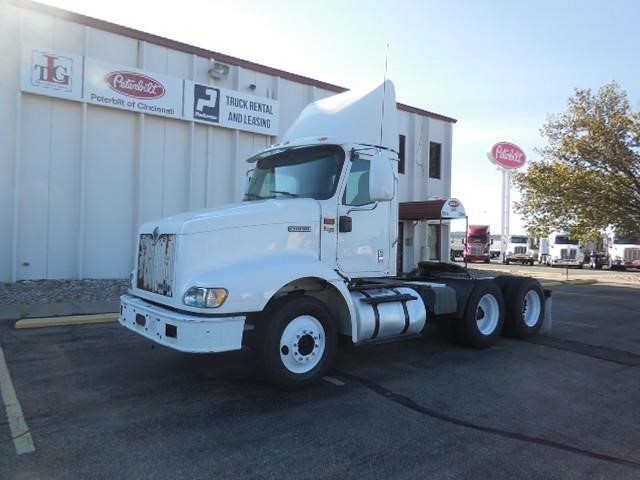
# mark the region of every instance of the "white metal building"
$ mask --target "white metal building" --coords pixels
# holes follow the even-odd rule
[[[277,141],[308,102],[345,90],[336,86],[37,3],[13,0],[0,3],[0,41],[4,55],[0,71],[0,282],[27,279],[125,278],[133,266],[135,234],[141,223],[186,210],[202,208],[241,200],[247,157]],[[450,197],[452,126],[454,119],[399,103],[401,150],[400,201],[423,200]],[[448,250],[448,228],[405,221],[402,238],[404,271],[423,258],[446,258]]]

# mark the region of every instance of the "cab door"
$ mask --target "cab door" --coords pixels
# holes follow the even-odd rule
[[[350,277],[367,277],[383,275],[388,275],[390,271],[390,262],[394,262],[390,239],[392,222],[391,207],[394,202],[387,201],[377,202],[371,201],[369,190],[369,174],[371,166],[371,161],[365,154],[351,161],[350,170],[338,209],[337,265],[342,273]]]

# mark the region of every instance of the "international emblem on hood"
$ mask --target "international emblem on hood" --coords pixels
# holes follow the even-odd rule
[[[288,232],[293,233],[298,233],[311,232],[311,226],[300,226],[295,225],[291,226],[288,226]]]
[[[104,80],[111,89],[121,94],[131,97],[141,99],[156,99],[165,95],[165,87],[157,80],[149,76],[134,72],[122,71],[114,71],[106,75]]]
[[[152,236],[152,238],[154,243],[157,243],[158,240],[160,235],[159,232],[159,228],[157,225],[153,231]]]

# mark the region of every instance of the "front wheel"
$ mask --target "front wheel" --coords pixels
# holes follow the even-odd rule
[[[305,387],[321,379],[328,371],[335,356],[337,345],[337,334],[335,325],[326,306],[317,299],[307,296],[297,296],[290,299],[285,298],[277,302],[273,308],[267,310],[256,326],[258,334],[257,342],[258,350],[257,360],[267,380],[274,385],[285,390],[293,390]]]

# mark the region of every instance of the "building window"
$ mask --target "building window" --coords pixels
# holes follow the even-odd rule
[[[405,173],[405,142],[406,138],[405,135],[399,135],[399,160],[398,171],[401,175]]]
[[[430,142],[429,159],[429,178],[440,179],[441,177],[441,156],[442,144],[434,142]]]

